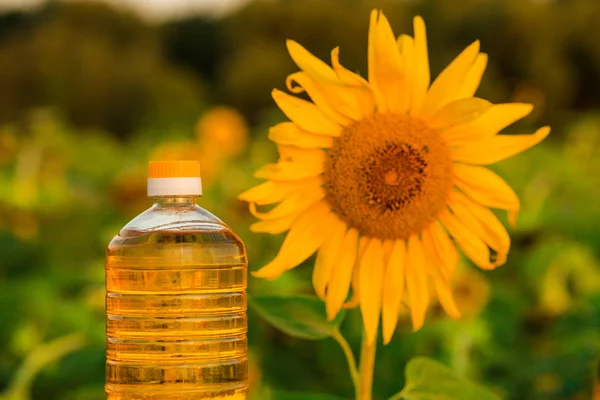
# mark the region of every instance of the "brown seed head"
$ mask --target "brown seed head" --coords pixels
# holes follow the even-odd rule
[[[386,239],[405,239],[411,234],[420,232],[436,219],[447,203],[447,197],[452,185],[452,163],[449,149],[437,130],[431,128],[424,122],[412,116],[392,114],[377,114],[347,126],[340,137],[335,140],[325,160],[324,183],[326,198],[333,210],[342,220],[365,236]]]

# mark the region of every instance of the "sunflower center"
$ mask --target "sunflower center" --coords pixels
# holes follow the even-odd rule
[[[447,203],[447,197],[452,185],[452,164],[449,148],[440,136],[439,132],[420,120],[411,116],[392,114],[376,114],[370,117],[347,126],[340,137],[335,140],[325,160],[324,185],[327,199],[333,210],[342,220],[365,236],[386,239],[403,239],[414,233],[419,233],[436,219]]]

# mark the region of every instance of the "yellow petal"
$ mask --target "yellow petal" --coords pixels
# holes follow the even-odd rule
[[[412,95],[410,114],[414,115],[418,115],[420,112],[430,84],[430,72],[426,31],[425,23],[420,16],[416,16],[413,21],[414,29],[414,34],[415,74],[413,83],[411,97]]]
[[[322,244],[326,237],[330,235],[330,230],[326,228],[333,222],[335,217],[329,211],[329,207],[327,203],[322,201],[300,215],[292,225],[284,241],[278,254],[274,260],[259,270],[252,274],[256,277],[270,279],[274,279],[280,276],[284,272],[295,267],[303,262],[315,252]]]
[[[360,307],[363,318],[367,341],[372,344],[376,338],[381,310],[382,296],[382,287],[385,268],[384,263],[382,242],[378,239],[371,239],[360,262],[360,280],[361,294]]]
[[[289,76],[287,82],[288,87],[294,82],[304,88],[315,104],[327,117],[341,125],[346,126],[353,121],[362,119],[368,106],[362,103],[365,99],[370,102],[371,111],[374,107],[374,101],[372,92],[368,86],[360,85],[345,85],[338,83],[334,83],[317,80],[310,77],[305,72],[298,72]]]
[[[292,156],[282,156],[277,164],[267,164],[257,171],[254,175],[255,177],[275,181],[290,181],[316,177],[323,172],[325,153],[317,149],[297,149],[302,151],[302,153],[297,152]]]
[[[360,263],[370,239],[362,235],[358,241],[358,249],[355,262],[354,271],[352,279],[352,298],[345,303],[344,302],[343,308],[354,308],[360,305]]]
[[[319,188],[305,192],[300,193],[296,193],[287,197],[270,211],[262,213],[257,211],[256,207],[256,203],[250,203],[249,206],[250,212],[257,218],[265,220],[269,220],[278,219],[305,209],[318,202],[325,197],[324,189],[320,187]]]
[[[376,107],[378,112],[383,112],[387,111],[387,108],[385,100],[382,94],[375,83],[375,70],[374,66],[376,62],[375,46],[374,43],[376,34],[379,11],[374,9],[370,15],[370,21],[368,35],[368,80],[373,88],[373,92],[374,94]]]
[[[484,167],[454,164],[454,173],[456,180],[456,185],[468,196],[479,203],[489,207],[507,210],[509,211],[509,222],[514,226],[520,207],[520,203],[516,194],[508,184],[495,173]]]
[[[313,285],[317,294],[321,299],[325,300],[326,289],[338,258],[342,247],[343,240],[346,234],[347,229],[346,224],[338,219],[336,219],[331,229],[331,236],[327,238],[318,253],[313,272]]]
[[[416,68],[416,60],[414,42],[413,38],[407,35],[403,34],[398,37],[398,47],[402,62],[403,70],[404,68],[407,84],[407,99],[409,111],[412,109],[412,104],[414,101],[414,94],[418,89],[418,80]],[[426,90],[422,91],[424,96]]]
[[[449,207],[457,218],[485,243],[497,253],[495,262],[493,262],[494,266],[498,266],[504,264],[508,252],[510,248],[510,238],[505,228],[495,215],[487,208],[470,199],[460,192],[455,191],[450,194],[449,203]]]
[[[343,83],[349,85],[363,85],[368,86],[368,82],[358,74],[354,73],[342,66],[339,60],[339,47],[337,47],[332,50],[331,54],[332,66],[336,74],[338,79]]]
[[[295,146],[282,145],[278,145],[279,159],[280,162],[287,162],[308,163],[314,160],[317,155],[323,153],[320,149],[308,149],[302,148]]]
[[[277,182],[269,181],[263,183],[246,191],[239,195],[240,200],[261,205],[271,204],[280,202],[286,197],[292,194],[311,190],[315,190],[322,186],[322,181],[320,177],[312,177],[314,178],[309,178],[290,182],[278,181]]]
[[[301,128],[309,132],[331,136],[339,136],[341,133],[341,126],[329,118],[312,103],[287,94],[276,89],[273,89],[272,94],[273,98],[279,107],[287,117]]]
[[[466,124],[478,118],[492,107],[491,103],[483,99],[472,97],[471,98],[455,100],[442,107],[429,122],[429,125],[435,128],[442,129],[448,129],[454,126]]]
[[[304,89],[318,108],[324,114],[330,119],[341,125],[346,126],[352,121],[344,115],[348,110],[341,107],[339,98],[345,93],[335,93],[343,91],[343,87],[335,84],[329,84],[327,85],[312,79],[306,72],[296,72],[287,77],[286,84],[289,89],[293,88],[293,83],[295,83]]]
[[[360,270],[355,264],[351,285],[352,289],[352,297],[348,301],[343,304],[343,309],[351,309],[357,307],[360,303],[359,289],[360,287],[360,278],[359,274]]]
[[[331,54],[333,68],[337,75],[339,80],[345,84],[354,86],[353,92],[352,94],[359,107],[353,106],[352,115],[348,115],[355,120],[360,120],[371,116],[375,110],[375,96],[368,82],[358,75],[348,70],[341,65],[339,61],[339,48],[336,47]]]
[[[488,59],[488,55],[484,53],[480,53],[474,63],[467,75],[464,82],[459,94],[458,98],[468,98],[474,96],[479,86],[485,70],[487,66]]]
[[[442,107],[448,103],[457,99],[460,89],[478,54],[479,50],[479,41],[476,41],[469,46],[450,63],[440,74],[433,83],[430,88],[424,99],[423,106],[418,115],[425,118],[431,117]]]
[[[255,202],[261,199],[266,198],[272,195],[275,190],[275,186],[274,182],[268,181],[251,188],[244,192],[238,196],[238,199],[248,202]],[[279,199],[274,202],[280,201]]]
[[[298,216],[299,212],[295,212],[293,213],[277,219],[259,221],[251,225],[250,228],[251,232],[277,234],[282,233],[290,229],[291,226]]]
[[[498,135],[469,143],[452,150],[452,158],[456,161],[480,165],[489,165],[503,160],[521,152],[537,144],[547,137],[550,132],[550,127],[544,127],[537,130],[533,135]]]
[[[330,136],[319,135],[310,133],[300,128],[295,124],[291,122],[282,122],[270,128],[268,138],[278,144],[296,146],[302,148],[330,148],[332,145],[332,137]]]
[[[399,51],[390,25],[384,14],[380,12],[378,17],[372,13],[371,24],[369,32],[369,81],[381,95],[378,99],[376,95],[378,111],[383,112],[406,113],[408,108],[408,102],[406,78],[402,65]]]
[[[291,57],[300,69],[308,73],[309,75],[333,82],[337,82],[337,77],[331,67],[321,60],[313,55],[298,43],[292,40],[287,40],[286,44]]]
[[[429,295],[428,280],[426,272],[425,258],[423,252],[422,244],[416,235],[411,235],[408,240],[406,256],[405,273],[406,286],[410,303],[413,328],[413,332],[419,330],[423,325],[429,301]]]
[[[334,318],[340,310],[348,294],[353,275],[353,271],[355,267],[357,253],[358,233],[353,227],[346,232],[341,246],[338,252],[335,256],[335,265],[333,268],[332,277],[329,284],[327,292],[326,307],[327,315],[330,320]]]
[[[461,315],[455,302],[453,296],[451,289],[451,285],[449,281],[442,279],[442,277],[438,275],[434,275],[433,280],[434,284],[439,301],[446,313],[451,317],[455,319],[459,319]]]
[[[422,238],[423,246],[430,249],[431,253],[429,256],[440,269],[441,272],[444,279],[449,280],[453,275],[459,260],[459,256],[455,246],[442,227],[436,222],[434,222],[427,228],[422,231]]]
[[[384,261],[387,266],[387,261],[389,258],[393,249],[393,248],[395,241],[393,240],[387,239],[389,240],[384,240],[382,243],[384,255]]]
[[[405,263],[406,253],[404,240],[396,240],[393,244],[387,263],[383,285],[382,321],[383,335],[385,344],[389,343],[395,331],[400,310],[401,302],[404,292]]]
[[[440,220],[452,236],[465,255],[475,263],[479,267],[483,269],[494,269],[495,267],[494,263],[490,261],[491,254],[488,247],[472,230],[453,214],[448,211],[444,211],[440,216]]]
[[[450,146],[455,146],[467,142],[495,135],[508,126],[530,114],[533,109],[533,105],[519,103],[495,104],[478,118],[470,123],[463,125],[459,125],[442,132],[442,136]]]

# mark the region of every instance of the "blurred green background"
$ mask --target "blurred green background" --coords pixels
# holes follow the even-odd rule
[[[397,34],[412,33],[411,19],[419,13],[427,22],[432,73],[436,74],[469,43],[478,38],[491,59],[478,95],[494,102],[530,102],[537,106],[533,114],[508,132],[533,132],[533,127],[550,124],[554,131],[543,144],[494,167],[516,190],[523,203],[519,226],[511,231],[513,246],[506,265],[493,272],[481,272],[466,264],[455,279],[456,298],[465,318],[453,322],[434,306],[422,330],[413,334],[405,317],[392,343],[378,352],[374,396],[378,400],[397,392],[403,385],[403,365],[416,354],[433,357],[493,389],[506,399],[591,399],[598,379],[600,316],[600,0],[427,0],[419,1],[305,0],[249,1],[220,13],[180,12],[176,17],[147,19],[126,8],[95,2],[48,2],[26,10],[5,8],[0,15],[0,398],[4,400],[99,400],[104,398],[104,247],[125,223],[152,203],[145,196],[145,167],[150,158],[198,158],[202,163],[206,194],[199,203],[227,221],[246,243],[253,271],[274,257],[282,238],[248,232],[252,218],[235,196],[258,182],[251,175],[259,166],[276,159],[276,147],[266,139],[268,126],[284,119],[269,96],[272,87],[284,88],[285,77],[296,70],[285,49],[285,38],[294,38],[323,60],[339,44],[344,65],[366,76],[368,15],[373,7],[383,8]],[[312,343],[288,337],[266,324],[250,310],[251,399],[266,399],[273,390],[321,392],[351,399],[353,391],[342,352],[333,340]],[[310,261],[271,283],[250,278],[250,293],[312,293]],[[355,351],[359,347],[360,316],[353,310],[342,328]]]

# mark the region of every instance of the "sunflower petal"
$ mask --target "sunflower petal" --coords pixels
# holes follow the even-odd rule
[[[418,72],[416,70],[416,63],[415,46],[413,38],[407,35],[403,34],[398,37],[397,42],[402,61],[402,65],[405,72],[407,84],[407,98],[409,113],[412,108],[412,104],[414,101],[414,94],[418,89],[419,82],[417,79]]]
[[[337,76],[330,66],[318,58],[313,55],[300,44],[292,40],[288,40],[285,42],[291,57],[300,69],[304,71],[313,77],[317,77],[323,80],[328,80],[332,82],[337,82]]]
[[[330,235],[330,229],[324,228],[329,226],[334,219],[334,215],[329,212],[329,206],[324,202],[320,202],[300,215],[292,225],[284,241],[278,254],[274,260],[259,270],[252,273],[256,277],[270,279],[274,279],[280,276],[284,272],[295,267],[303,262],[315,252],[322,244],[326,237]]]
[[[427,255],[436,261],[436,265],[440,268],[440,271],[445,280],[449,280],[453,275],[459,260],[459,255],[455,245],[452,242],[442,227],[436,222],[432,224],[421,233],[424,248],[430,249],[431,253]]]
[[[488,247],[472,230],[453,214],[445,210],[440,216],[440,220],[442,223],[450,233],[465,255],[475,263],[480,268],[489,270],[494,269],[496,265],[490,261],[491,254]]]
[[[508,252],[510,248],[510,238],[505,228],[495,215],[487,208],[470,199],[460,192],[455,191],[450,194],[449,202],[449,206],[453,213],[482,240],[497,253],[494,265],[497,266],[504,264]]]
[[[369,238],[362,236],[358,242],[358,249],[356,258],[355,262],[354,271],[352,279],[352,295],[351,299],[344,303],[343,308],[354,308],[360,305],[360,263],[364,254],[366,247],[369,242]]]
[[[410,302],[412,321],[413,327],[413,331],[419,330],[423,325],[429,301],[429,293],[428,282],[425,263],[426,262],[421,242],[416,235],[412,235],[408,238],[405,269],[405,274],[406,286]]]
[[[389,343],[395,331],[399,315],[402,298],[404,294],[405,278],[405,263],[406,253],[404,240],[396,240],[393,244],[387,263],[383,287],[382,319],[384,343]]]
[[[288,182],[282,181],[267,181],[244,192],[238,196],[240,200],[261,205],[271,204],[280,202],[286,197],[294,193],[316,190],[323,185],[320,176],[306,179]]]
[[[546,138],[550,132],[550,127],[544,127],[539,129],[533,135],[499,135],[466,144],[453,150],[452,155],[454,161],[464,162],[469,164],[486,165],[492,164],[503,160],[521,152],[537,144]]]
[[[413,64],[414,60],[414,40],[410,35],[402,34],[398,37],[397,42],[398,47],[402,60],[402,64],[406,69],[407,64]],[[409,74],[407,70],[407,78],[412,78],[413,76]]]
[[[320,187],[315,190],[293,194],[287,197],[271,210],[263,213],[257,211],[256,207],[256,203],[250,203],[249,206],[250,212],[257,218],[265,220],[269,220],[278,219],[294,213],[300,210],[303,210],[318,202],[325,197],[324,189]]]
[[[317,106],[310,102],[287,94],[276,89],[273,89],[272,94],[273,98],[279,107],[287,117],[301,128],[309,132],[331,136],[339,136],[341,133],[341,126],[326,116]]]
[[[239,195],[237,199],[248,202],[256,202],[262,199],[267,198],[272,195],[276,188],[275,183],[271,181],[267,181],[247,190]],[[281,199],[274,201],[277,202],[281,200]]]
[[[382,287],[385,268],[384,264],[383,249],[382,242],[378,239],[371,239],[360,262],[360,282],[362,294],[361,295],[360,307],[363,318],[367,341],[372,344],[376,339],[381,311],[382,295]]]
[[[508,126],[530,114],[533,109],[533,105],[518,103],[508,103],[504,104],[495,104],[478,118],[470,123],[456,126],[442,132],[442,136],[450,146],[454,146],[495,135]]]
[[[487,66],[488,59],[488,55],[484,53],[480,53],[471,68],[466,77],[462,87],[459,93],[458,98],[468,98],[474,96],[479,86],[484,73]]]
[[[429,125],[435,128],[442,129],[447,129],[451,127],[468,123],[476,119],[491,108],[492,104],[486,100],[474,97],[456,100],[449,103],[440,109],[430,121]]]
[[[250,228],[251,232],[277,234],[282,233],[290,229],[291,226],[298,216],[299,212],[296,212],[280,218],[271,220],[265,220],[259,221],[251,225]]]
[[[358,233],[356,229],[350,228],[343,237],[343,241],[334,261],[335,266],[333,267],[332,278],[327,290],[326,308],[328,319],[332,320],[338,313],[348,295],[353,275],[357,255]]]
[[[353,98],[347,94],[352,89],[333,83],[327,83],[313,79],[306,72],[297,72],[290,75],[286,83],[289,89],[292,82],[294,82],[305,90],[313,102],[319,109],[324,114],[330,119],[343,126],[347,125],[352,121],[345,114],[351,113],[352,109],[344,101]]]
[[[383,112],[387,111],[387,106],[384,98],[382,94],[375,83],[375,67],[376,62],[375,41],[379,11],[377,10],[372,10],[370,17],[370,21],[368,35],[368,80],[373,89],[376,107],[378,112]]]
[[[434,275],[433,280],[434,284],[439,301],[446,313],[451,317],[455,319],[459,319],[461,315],[455,302],[453,296],[451,289],[451,285],[449,281],[442,279],[442,277],[438,275]]]
[[[341,65],[339,61],[339,49],[337,46],[331,53],[332,65],[340,81],[345,84],[352,86],[352,93],[348,93],[354,97],[349,100],[353,100],[351,114],[347,114],[351,119],[360,120],[369,117],[375,112],[375,96],[370,86],[366,80],[358,75],[348,70]]]
[[[311,165],[306,168],[301,163],[300,165],[291,163],[283,162],[284,163],[271,164],[267,164],[254,173],[254,177],[276,181],[288,181],[304,179],[320,175],[323,171],[323,165]]]
[[[360,303],[359,280],[360,276],[359,275],[360,269],[355,266],[352,278],[351,288],[352,286],[352,297],[342,305],[344,309],[351,309],[357,307]]]
[[[414,115],[418,115],[422,108],[430,83],[430,71],[427,40],[425,23],[420,16],[416,16],[413,21],[414,29],[414,49],[415,59],[414,64],[415,72],[412,95],[410,114]]]
[[[298,149],[296,150],[302,150],[302,153],[296,151],[292,156],[290,151],[288,155],[281,154],[280,161],[276,164],[267,164],[257,171],[254,175],[255,177],[275,181],[294,181],[316,177],[323,172],[325,156],[323,151],[316,149]],[[284,148],[280,145],[280,151]]]
[[[357,74],[350,71],[341,65],[339,61],[339,47],[337,47],[332,50],[331,55],[332,67],[336,74],[338,79],[343,83],[349,85],[363,85],[368,86],[368,82],[364,78]]]
[[[496,174],[487,168],[483,167],[454,164],[454,172],[457,187],[463,191],[469,197],[479,203],[489,207],[507,210],[509,211],[509,222],[514,226],[520,207],[520,203],[516,194],[506,182]]]
[[[346,224],[338,219],[337,218],[332,228],[331,236],[326,239],[323,245],[319,250],[313,271],[313,285],[317,294],[321,299],[325,300],[326,289],[333,271],[342,246],[343,240],[346,234],[347,229]]]
[[[269,129],[269,139],[278,144],[285,145],[291,145],[303,148],[329,148],[332,146],[333,140],[331,136],[327,136],[314,134],[305,131],[292,122],[283,122],[274,126]]]
[[[378,112],[391,112],[403,114],[407,112],[408,106],[407,86],[405,73],[402,67],[402,62],[398,48],[389,22],[383,13],[380,12],[373,20],[373,13],[371,23],[369,34],[369,81],[377,90],[382,95],[377,101]]]
[[[424,100],[423,107],[418,115],[425,118],[433,116],[442,107],[451,101],[456,100],[460,89],[464,82],[466,77],[477,57],[479,50],[479,41],[475,41],[453,60],[440,74],[432,84]]]
[[[336,83],[325,82],[311,79],[305,72],[298,72],[290,75],[289,79],[304,88],[315,104],[320,110],[332,120],[346,127],[353,120],[360,120],[368,111],[370,107],[371,113],[374,108],[374,100],[373,95],[369,87],[364,85],[344,85]]]

